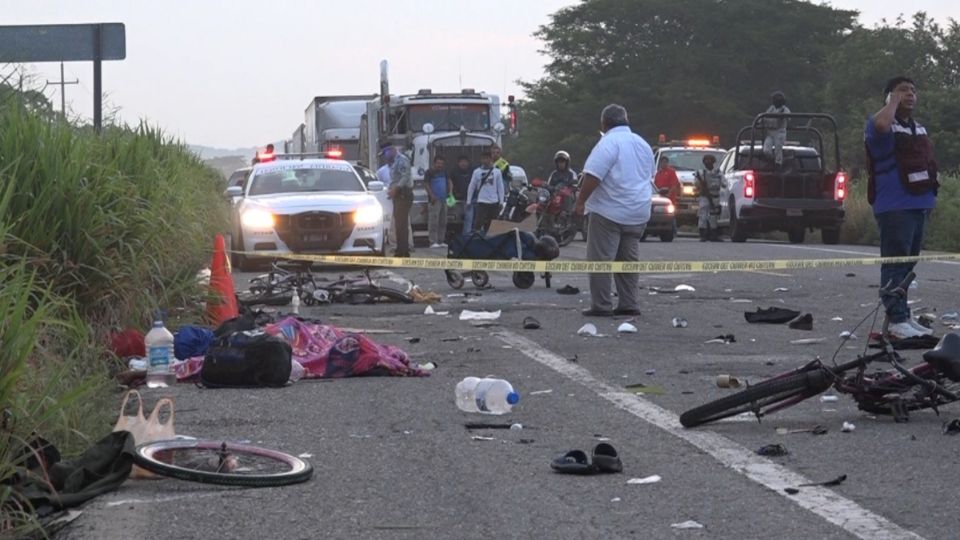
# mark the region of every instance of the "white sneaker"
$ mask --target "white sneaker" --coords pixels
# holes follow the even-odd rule
[[[444,248],[448,248],[449,247],[447,243],[443,242],[445,243],[440,243],[440,247]]]
[[[441,248],[442,246],[442,245],[438,243],[433,243],[430,247],[432,248],[430,249]]]
[[[904,339],[923,336],[924,334],[915,328],[909,322],[905,321],[900,323],[890,324],[888,330],[888,335],[895,339]]]
[[[919,332],[924,335],[933,335],[934,331],[930,328],[928,328],[919,323],[916,319],[910,318],[907,322],[915,329]]]

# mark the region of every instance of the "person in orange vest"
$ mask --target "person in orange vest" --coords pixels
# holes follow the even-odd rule
[[[676,204],[681,190],[681,185],[675,170],[669,164],[669,158],[664,156],[659,159],[658,168],[654,182],[658,190],[665,188],[669,189],[667,196],[672,203]]]

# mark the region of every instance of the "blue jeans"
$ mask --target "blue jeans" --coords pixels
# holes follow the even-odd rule
[[[473,226],[476,203],[468,204],[464,203],[464,207],[463,230],[463,235],[467,235],[473,231]]]
[[[928,210],[901,210],[880,213],[875,215],[879,227],[881,256],[887,257],[915,256],[920,254]],[[889,285],[898,286],[908,273],[912,271],[916,263],[901,263],[899,264],[882,264],[881,269],[881,288]],[[886,298],[883,303],[891,323],[900,323],[906,321],[911,317],[906,298],[898,299]]]

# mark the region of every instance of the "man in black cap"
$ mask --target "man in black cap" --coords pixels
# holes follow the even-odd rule
[[[929,213],[935,206],[938,187],[938,169],[931,142],[925,128],[914,119],[913,115],[917,102],[917,91],[913,81],[901,75],[888,81],[884,88],[884,106],[866,121],[865,141],[868,176],[868,200],[873,207],[880,234],[881,257],[919,256],[923,240],[925,223]],[[901,339],[928,335],[933,332],[912,319],[906,296],[898,299],[884,298],[884,304],[890,321],[889,332],[891,337]],[[881,268],[881,288],[891,284],[898,285],[914,267],[915,263],[883,264]]]

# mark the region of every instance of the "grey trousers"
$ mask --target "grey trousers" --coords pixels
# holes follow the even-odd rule
[[[717,214],[712,213],[711,210],[710,200],[706,197],[699,197],[698,220],[698,229],[717,229],[718,225],[717,221],[718,217]]]
[[[435,200],[429,204],[428,220],[428,231],[430,244],[436,244],[445,243],[447,227],[447,206],[445,200]]]
[[[783,161],[783,149],[786,139],[786,130],[778,130],[776,131],[768,131],[763,144],[763,153],[767,156],[773,156],[776,165],[782,165]]]
[[[623,225],[591,212],[588,219],[587,260],[592,261],[638,261],[640,240],[646,225]],[[617,309],[626,310],[639,309],[639,273],[619,273],[614,275],[618,299]],[[589,279],[592,309],[607,311],[613,309],[611,275],[606,273],[590,273]]]

